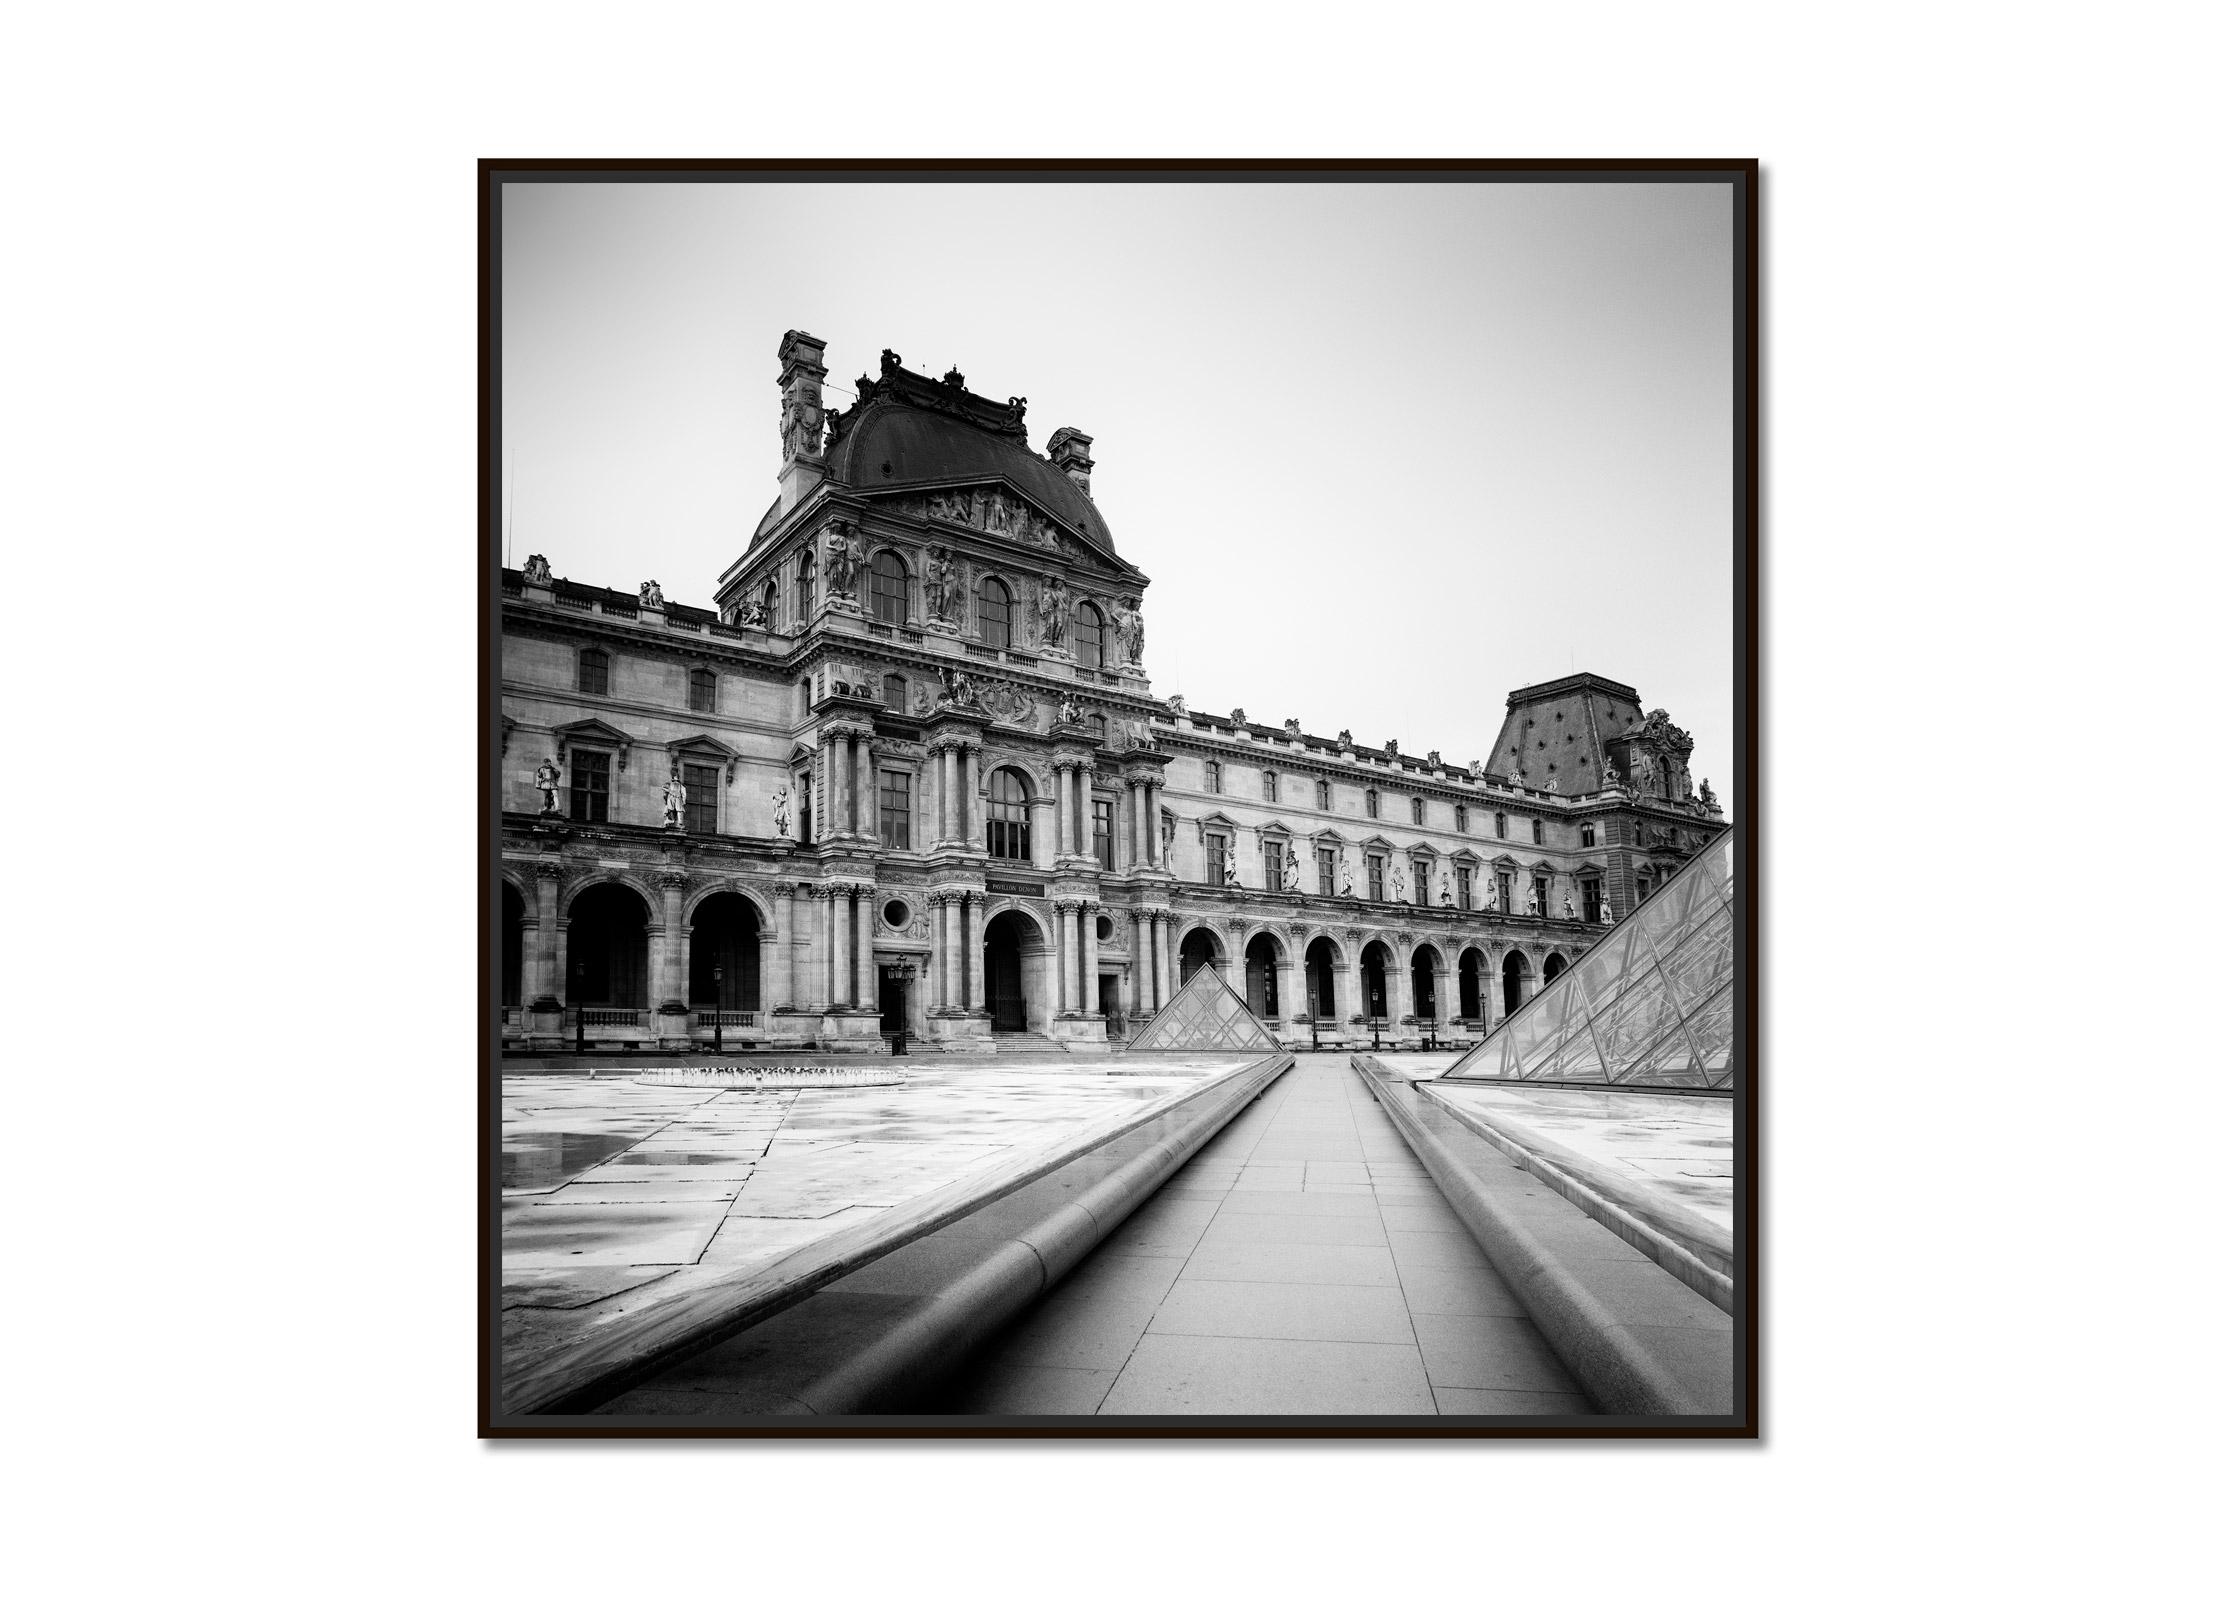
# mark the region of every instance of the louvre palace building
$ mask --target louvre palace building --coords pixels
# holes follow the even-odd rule
[[[779,347],[780,493],[703,608],[668,599],[655,581],[617,589],[556,578],[540,555],[503,574],[500,601],[500,1022],[507,1049],[693,1046],[871,1050],[898,1032],[923,1048],[1103,1047],[1136,1031],[1194,969],[1209,964],[1288,1042],[1468,1041],[1532,995],[1726,825],[1709,787],[1691,788],[1689,736],[1628,686],[1587,672],[1513,690],[1486,758],[1461,763],[1152,695],[1143,663],[1146,574],[1128,561],[1093,500],[1091,437],[1069,426],[1031,447],[1024,407],[908,371],[891,351],[845,412],[827,409],[822,340],[788,331]]]

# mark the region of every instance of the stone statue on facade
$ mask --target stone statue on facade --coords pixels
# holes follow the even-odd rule
[[[1338,870],[1338,892],[1341,897],[1352,897],[1354,892],[1354,881],[1349,861],[1341,858]]]
[[[1235,855],[1233,851],[1224,856],[1223,875],[1223,886],[1231,888],[1240,887],[1236,871]]]
[[[1602,765],[1602,783],[1605,788],[1615,788],[1620,786],[1620,780],[1613,761],[1606,753]]]
[[[771,799],[774,829],[777,837],[786,838],[790,836],[791,796],[787,789],[781,788],[772,792]]]
[[[935,546],[930,549],[923,588],[928,622],[948,623],[959,598],[956,569],[946,546]]]
[[[640,584],[639,601],[642,608],[658,610],[665,609],[665,601],[658,581],[648,580]]]
[[[1440,903],[1442,907],[1449,907],[1453,906],[1452,886],[1450,877],[1443,872],[1440,879]]]
[[[1301,871],[1299,859],[1295,847],[1286,847],[1283,877],[1283,888],[1288,892],[1299,892],[1301,879]]]
[[[1567,894],[1564,899],[1563,904],[1562,915],[1565,920],[1578,920],[1572,897]]]
[[[836,599],[853,601],[856,578],[867,559],[861,535],[836,524],[827,531],[825,547],[825,572],[829,593]]]
[[[1116,624],[1125,663],[1132,666],[1140,665],[1143,647],[1144,627],[1138,602],[1132,599],[1123,599],[1120,603]]]
[[[1468,765],[1468,773],[1471,780],[1476,781],[1483,775],[1483,764],[1481,760],[1473,759]]]
[[[1349,728],[1342,728],[1336,738],[1341,751],[1350,752],[1353,745],[1353,737]]]
[[[1286,733],[1293,736],[1301,735],[1301,725],[1298,718],[1288,718],[1284,720],[1283,726]]]
[[[1433,749],[1427,753],[1426,760],[1434,768],[1442,765],[1441,751]]]
[[[1178,718],[1186,717],[1188,714],[1184,695],[1175,694],[1167,697],[1166,704],[1171,714]]]
[[[686,788],[677,769],[672,768],[662,796],[665,826],[682,827],[687,798]]]
[[[1069,693],[1061,693],[1057,713],[1057,722],[1064,726],[1079,726],[1083,720],[1083,715],[1079,706]]]
[[[805,384],[785,397],[781,419],[781,441],[783,453],[788,456],[814,457],[821,454],[824,415],[813,388]]]
[[[1240,731],[1246,728],[1248,720],[1244,710],[1241,706],[1233,709],[1230,718],[1230,726],[1233,730]]]
[[[1008,496],[999,492],[990,494],[988,501],[985,528],[990,533],[1007,536],[1013,533],[1014,509]]]
[[[552,582],[550,563],[542,554],[531,554],[524,561],[521,569],[524,580],[528,583],[540,586],[550,586]]]
[[[1719,804],[1713,791],[1707,780],[1701,780],[1699,790],[1699,798],[1702,805],[1708,810],[1719,810]]]
[[[558,814],[557,794],[564,781],[562,770],[549,758],[541,762],[536,770],[533,781],[540,794],[540,815],[553,816]]]
[[[1390,881],[1390,898],[1394,903],[1403,904],[1408,903],[1411,898],[1406,874],[1396,861],[1391,870]]]
[[[1615,919],[1612,905],[1607,899],[1600,904],[1600,922],[1605,925],[1614,925]]]
[[[1072,607],[1071,591],[1062,578],[1046,579],[1039,601],[1041,641],[1047,648],[1062,648],[1066,644]]]
[[[1384,748],[1384,753],[1388,756],[1396,757],[1400,754],[1397,739],[1389,739]]]

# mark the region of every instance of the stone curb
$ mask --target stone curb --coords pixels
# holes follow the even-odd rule
[[[1124,1138],[1143,1122],[1186,1109],[1194,1113],[1186,1126],[1156,1142],[1009,1239],[991,1242],[989,1255],[925,1300],[867,1346],[847,1354],[793,1397],[799,1404],[778,1408],[831,1414],[898,1408],[905,1397],[940,1378],[1086,1255],[1179,1167],[1288,1069],[1294,1059],[1285,1052],[1225,1081],[1203,1086],[1177,1105],[1104,1133],[961,1207],[946,1205],[924,1225],[881,1239],[876,1245],[769,1294],[758,1294],[726,1313],[692,1315],[689,1327],[630,1338],[516,1398],[517,1414],[583,1414],[665,1369],[825,1290],[844,1291],[854,1270],[957,1226],[969,1226],[980,1211]]]
[[[1607,1414],[1727,1417],[1731,1408],[1727,1398],[1710,1394],[1675,1371],[1631,1331],[1640,1318],[1624,1319],[1494,1190],[1450,1153],[1425,1117],[1432,1108],[1453,1120],[1444,1108],[1413,1093],[1413,1082],[1390,1074],[1373,1061],[1356,1054],[1351,1063],[1374,1093],[1487,1257],[1558,1357]],[[1670,1293],[1700,1308],[1705,1303],[1689,1286],[1667,1276]],[[1570,1216],[1580,1216],[1568,1200],[1547,1189]],[[1520,1179],[1546,1190],[1539,1177],[1520,1171]],[[1457,1121],[1463,1137],[1478,1139],[1478,1132]]]

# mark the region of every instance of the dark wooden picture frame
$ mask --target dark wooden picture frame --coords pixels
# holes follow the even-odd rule
[[[1759,297],[1759,183],[1755,160],[1218,161],[686,161],[644,162],[489,159],[478,165],[479,467],[474,554],[479,601],[477,798],[479,951],[476,1347],[479,1436],[490,1439],[776,1437],[1436,1437],[1756,1439],[1760,1434],[1764,1194],[1759,959],[1763,936],[1760,888]],[[708,184],[734,182],[1290,183],[1683,183],[1727,186],[1732,202],[1733,794],[1731,818],[1733,1189],[1730,1411],[1662,1410],[1538,1417],[1290,1415],[1224,1416],[988,1416],[901,1412],[657,1418],[596,1415],[592,1408],[636,1378],[718,1346],[907,1241],[871,1238],[859,1253],[725,1318],[666,1310],[652,1325],[604,1328],[596,1374],[525,1390],[507,1356],[502,1243],[506,1212],[501,1188],[508,940],[502,925],[506,829],[524,830],[518,782],[509,819],[507,769],[512,726],[501,700],[505,604],[521,588],[506,551],[507,459],[502,429],[504,191],[507,185],[554,182]],[[1591,1359],[1660,1370],[1622,1311],[1585,1294],[1533,1302],[1537,1321],[1559,1300],[1582,1324],[1541,1333],[1598,1352]],[[967,1345],[987,1332],[964,1321],[928,1326],[903,1355],[930,1368],[964,1360]],[[1225,1123],[1274,1081],[1226,1079]],[[1166,1123],[1143,1122],[1126,1133],[1145,1149],[1172,1135]],[[719,741],[690,753],[719,768],[733,753]],[[1371,1086],[1387,1099],[1415,1092],[1405,1079]],[[726,605],[711,614],[716,628],[738,637]],[[1565,1194],[1556,1174],[1535,1168],[1534,1182]],[[703,628],[692,609],[671,602],[680,623]],[[1523,1171],[1536,1158],[1513,1151],[1502,1164]],[[720,990],[714,1009],[719,1042],[728,1012]],[[1528,1257],[1537,1246],[1519,1237],[1511,1261]],[[981,403],[957,382],[956,407]],[[1026,1190],[1015,1184],[981,1204]]]

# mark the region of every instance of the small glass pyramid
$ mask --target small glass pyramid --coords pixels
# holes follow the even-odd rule
[[[1734,834],[1731,826],[1567,969],[1450,1069],[1444,1077],[1732,1091],[1734,938],[1733,887]]]
[[[1276,1039],[1251,1012],[1246,1002],[1224,982],[1210,964],[1198,967],[1173,997],[1149,1020],[1126,1047],[1128,1052],[1190,1050],[1219,1051],[1262,1051],[1282,1048]]]

